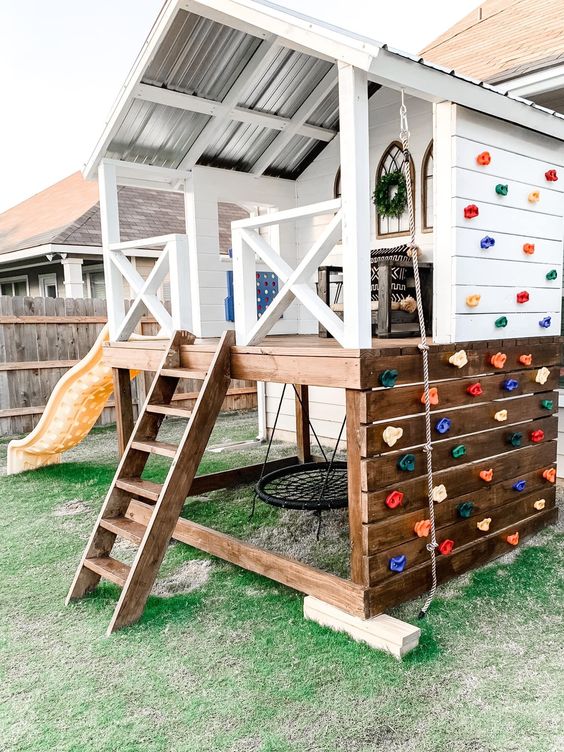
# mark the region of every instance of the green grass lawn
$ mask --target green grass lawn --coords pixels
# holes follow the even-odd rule
[[[0,480],[0,749],[15,752],[276,752],[333,751],[440,752],[561,752],[564,748],[564,535],[561,528],[548,529],[500,561],[441,588],[423,628],[421,646],[401,662],[303,619],[300,594],[176,543],[169,548],[158,585],[159,596],[151,596],[141,622],[108,638],[104,636],[119,590],[106,583],[79,603],[65,608],[64,599],[88,535],[116,466],[115,439],[112,430],[95,430],[82,445],[68,454],[66,464]],[[251,490],[219,491],[188,502],[184,514],[251,540],[270,541],[281,550],[298,550],[305,559],[339,572],[346,566],[346,531],[339,516],[326,521],[322,541],[316,543],[313,520],[260,505],[250,520]],[[265,448],[254,446],[205,455],[202,473],[261,460]],[[211,444],[230,438],[252,438],[256,426],[253,414],[221,417]],[[413,623],[420,601],[390,612]],[[164,472],[162,463],[151,465],[152,478]],[[6,442],[0,444],[0,466],[5,466]],[[279,445],[274,454],[292,453],[292,448]],[[132,552],[123,546],[124,559]]]

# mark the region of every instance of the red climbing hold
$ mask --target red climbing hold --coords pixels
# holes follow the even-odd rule
[[[543,441],[544,437],[544,432],[542,429],[538,429],[533,431],[530,433],[530,440],[534,443],[539,443]]]
[[[469,395],[474,396],[479,396],[483,394],[483,390],[480,383],[478,382],[468,386],[466,390]]]
[[[454,548],[454,541],[450,539],[444,539],[439,546],[439,552],[444,555],[450,554]]]
[[[391,509],[395,509],[402,504],[404,497],[404,493],[400,491],[393,491],[388,494],[385,500],[385,504]]]
[[[528,255],[533,255],[535,251],[535,244],[529,243],[525,243],[523,246],[523,252]]]
[[[464,208],[464,217],[467,219],[472,219],[478,216],[479,215],[479,211],[478,207],[474,204],[470,204]]]
[[[555,169],[550,169],[545,173],[545,177],[548,182],[554,182],[558,181],[558,177],[557,172]]]
[[[529,294],[526,290],[521,292],[517,293],[516,297],[517,303],[521,304],[529,301]]]
[[[486,166],[490,164],[491,162],[491,156],[489,152],[485,151],[476,156],[476,160],[478,164],[482,166]]]

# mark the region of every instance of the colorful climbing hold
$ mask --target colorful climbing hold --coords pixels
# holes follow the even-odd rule
[[[556,269],[552,269],[545,275],[547,280],[549,281],[553,281],[557,279],[558,274]]]
[[[521,354],[518,359],[519,363],[526,366],[530,366],[532,363],[533,358],[531,354]]]
[[[477,155],[476,160],[477,163],[481,166],[486,166],[490,164],[491,162],[491,156],[489,152],[488,151],[484,151]]]
[[[446,434],[451,429],[452,422],[450,418],[446,417],[438,421],[435,425],[435,430],[440,434]]]
[[[543,328],[549,328],[551,325],[551,316],[546,316],[546,317],[539,321],[539,326]]]
[[[537,429],[531,432],[530,433],[530,440],[534,443],[541,443],[544,439],[545,435],[543,430],[541,429]]]
[[[514,447],[520,447],[522,443],[523,435],[519,432],[515,432],[508,435],[506,441]]]
[[[516,546],[519,542],[519,532],[514,532],[516,533],[507,536],[506,539],[507,543],[508,543],[513,546]]]
[[[494,476],[494,472],[491,468],[489,469],[480,471],[479,476],[483,481],[488,482],[488,483],[492,481]]]
[[[403,572],[406,566],[407,562],[407,557],[404,555],[398,555],[400,556],[391,557],[389,560],[389,567],[390,571],[394,572],[399,573]]]
[[[433,486],[432,496],[432,500],[437,503],[441,503],[448,497],[447,490],[444,484],[440,484],[434,487]]]
[[[403,428],[399,427],[387,426],[383,432],[382,437],[383,441],[390,447],[392,447],[396,444],[398,440],[402,438],[404,432]]]
[[[419,537],[427,537],[431,530],[431,521],[427,519],[416,522],[414,529],[415,534]]]
[[[515,379],[507,379],[502,382],[502,388],[506,391],[513,391],[519,388],[519,381]]]
[[[408,472],[413,472],[415,469],[415,455],[411,454],[406,454],[401,456],[397,462],[397,466],[400,470]]]
[[[478,306],[481,299],[481,295],[479,294],[471,294],[473,295],[468,295],[466,298],[466,305],[469,307],[476,307]]]
[[[534,509],[538,511],[540,511],[544,509],[546,505],[546,500],[544,499],[540,499],[536,501],[535,501],[533,505]]]
[[[466,454],[466,450],[465,446],[461,444],[462,445],[458,445],[451,450],[451,454],[453,458],[457,459],[465,455]]]
[[[506,316],[502,316],[495,320],[495,327],[498,328],[503,328],[507,326],[508,322],[508,320]]]
[[[530,192],[528,196],[528,201],[531,203],[537,203],[540,199],[540,191],[536,190],[531,192]]]
[[[467,219],[473,219],[479,215],[479,210],[478,206],[474,204],[469,204],[464,209],[464,217]]]
[[[481,239],[480,244],[480,248],[486,250],[495,245],[495,240],[493,237],[489,236],[485,236]]]
[[[555,169],[549,169],[545,174],[545,179],[549,182],[554,182],[558,181],[558,177],[557,172]]]
[[[477,525],[477,529],[481,531],[482,532],[487,532],[489,531],[492,520],[492,518],[484,518],[484,519],[478,522]]]
[[[525,489],[526,485],[526,480],[522,479],[514,483],[512,487],[514,491],[521,492]]]
[[[497,184],[495,187],[495,191],[497,195],[503,196],[507,196],[508,194],[508,185],[506,184]]]
[[[461,368],[465,366],[468,362],[468,358],[465,350],[459,350],[449,357],[449,363],[457,367],[457,368]]]
[[[461,518],[465,519],[469,518],[472,514],[474,507],[473,502],[470,501],[459,504],[456,509],[458,514]]]
[[[474,396],[480,396],[483,394],[483,390],[481,384],[480,385],[479,381],[468,386],[466,390],[469,395]]]
[[[543,399],[545,400],[541,400],[540,405],[543,409],[545,409],[549,411],[552,411],[554,407],[554,403],[553,400],[549,400]]]
[[[522,291],[518,293],[517,293],[516,297],[517,303],[521,304],[525,303],[529,301],[530,297],[529,293],[526,291]]]
[[[442,555],[446,555],[450,554],[453,550],[455,545],[453,540],[449,539],[446,539],[440,543],[439,547],[439,551]]]
[[[543,471],[542,475],[544,479],[551,483],[555,483],[556,481],[556,469],[552,467],[548,468]]]
[[[503,353],[499,352],[490,357],[490,364],[497,368],[501,369],[504,367],[507,360],[507,355]]]
[[[535,378],[535,382],[544,385],[547,381],[550,376],[550,370],[545,367],[541,367],[537,372]]]
[[[508,416],[508,412],[507,409],[503,409],[498,411],[494,414],[494,419],[499,422],[503,422],[507,420]]]
[[[401,505],[403,501],[404,497],[404,493],[400,491],[395,490],[386,495],[385,503],[390,509],[394,509]]]
[[[429,390],[429,401],[430,405],[437,405],[439,402],[439,395],[437,387],[431,387]],[[426,404],[426,395],[424,391],[420,400],[422,404]]]
[[[535,244],[529,243],[525,243],[523,246],[523,252],[528,255],[533,255],[535,252]]]
[[[383,387],[390,388],[394,387],[396,383],[399,373],[396,369],[385,369],[379,376],[379,382]]]

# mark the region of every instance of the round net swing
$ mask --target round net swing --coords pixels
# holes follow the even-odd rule
[[[348,505],[347,472],[347,463],[342,461],[331,462],[313,462],[282,468],[267,474],[259,480],[256,486],[256,495],[263,501],[271,505],[291,509],[309,511],[321,511],[344,508]]]

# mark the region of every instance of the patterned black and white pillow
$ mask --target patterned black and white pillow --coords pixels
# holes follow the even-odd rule
[[[392,302],[399,302],[405,298],[407,294],[407,288],[406,281],[408,269],[404,267],[391,266],[391,298]],[[379,297],[378,264],[374,262],[371,265],[371,301],[378,301]]]

